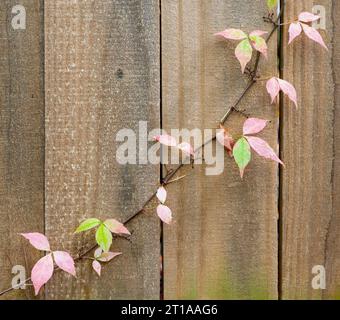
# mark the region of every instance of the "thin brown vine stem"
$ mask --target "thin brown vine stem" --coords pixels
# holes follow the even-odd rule
[[[26,285],[31,279],[32,278],[27,278],[24,282],[17,285],[13,287],[7,289],[1,292],[0,291],[0,296],[5,295],[5,294],[17,289],[19,289],[19,287],[25,284]]]
[[[248,92],[255,83],[257,81],[252,78],[249,82],[247,86],[238,99],[234,104],[234,105],[230,107],[223,117],[221,118],[220,123],[222,125],[224,124],[229,117],[233,111],[238,111],[237,108],[237,107]]]
[[[282,17],[284,10],[285,3],[283,2],[280,12],[276,20],[271,22],[274,25],[271,31],[267,37],[266,40],[267,44],[268,43],[274,34],[277,29],[278,29],[279,25],[278,23]],[[259,52],[257,52],[256,60],[254,68],[254,71],[253,80],[256,78],[258,69],[259,68],[259,64],[261,57],[261,53]]]
[[[238,112],[242,114],[244,113],[236,108],[237,107],[253,86],[257,82],[259,63],[262,55],[258,52],[256,58],[254,67],[251,78],[248,84],[235,103],[232,105],[221,119],[220,124],[224,124],[233,112]],[[157,190],[147,199],[142,208],[127,219],[122,223],[126,225],[129,223],[141,214],[145,212],[145,209],[148,204],[156,198]],[[163,185],[166,186],[171,180],[185,165],[182,161],[175,169],[174,169],[167,174],[163,180]],[[283,4],[280,13],[275,21],[270,21],[274,26],[268,36],[266,42],[268,43],[279,26],[278,22],[281,18],[284,10],[284,2]],[[95,244],[83,252],[79,252],[74,258],[74,261],[77,262],[83,259],[90,253],[99,246]],[[26,279],[25,278],[24,282],[0,292],[0,296],[1,296],[14,290],[24,284],[26,284],[31,281],[31,277],[30,277]],[[208,144],[216,140],[216,136],[208,140],[195,150],[195,154],[202,149]],[[55,267],[54,271],[61,270],[57,267]]]

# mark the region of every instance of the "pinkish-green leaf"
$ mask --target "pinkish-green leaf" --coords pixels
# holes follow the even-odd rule
[[[245,168],[246,168],[249,163],[251,159],[251,153],[249,144],[246,139],[243,137],[237,141],[233,149],[233,155],[238,166],[240,170],[241,178],[243,178]]]
[[[267,90],[271,97],[273,103],[275,99],[278,95],[280,91],[280,86],[278,82],[276,77],[272,77],[267,83],[266,86]]]
[[[266,59],[268,56],[268,49],[266,41],[261,37],[259,36],[253,35],[251,36],[250,37],[251,43],[255,50],[256,50],[263,54],[265,57]]]
[[[159,217],[164,223],[169,224],[172,222],[172,214],[171,210],[167,206],[161,205],[160,204],[157,208],[157,213]]]
[[[167,193],[166,189],[162,186],[157,190],[157,194],[156,195],[159,201],[163,204],[165,203],[167,197]]]
[[[131,235],[131,234],[127,228],[120,222],[114,219],[109,219],[105,221],[104,224],[112,233],[118,234],[122,234]]]
[[[313,13],[307,12],[304,12],[300,13],[298,20],[302,22],[308,22],[306,23],[316,21],[320,19],[320,16],[312,14]]]
[[[52,276],[53,275],[54,267],[52,256],[52,254],[48,254],[42,258],[36,263],[32,269],[31,274],[31,280],[33,284],[35,291],[35,295],[39,295],[38,294],[42,286],[48,282]]]
[[[305,34],[312,40],[316,42],[326,49],[327,51],[328,49],[325,43],[324,42],[322,37],[319,32],[315,29],[303,23],[301,23],[302,26]]]
[[[267,125],[268,124],[268,120],[266,120],[255,118],[248,118],[244,123],[243,130],[243,134],[246,135],[252,134],[256,134],[262,131]]]
[[[295,38],[299,36],[301,34],[302,30],[301,24],[298,22],[296,23],[291,23],[289,29],[289,43],[287,44],[291,44]]]
[[[274,151],[268,144],[267,142],[257,137],[251,137],[247,136],[246,138],[248,141],[252,149],[261,156],[267,159],[269,159],[277,162],[283,165],[285,165],[283,163],[278,157]]]
[[[242,74],[243,73],[244,73],[246,66],[251,59],[252,57],[252,52],[253,50],[251,45],[248,39],[245,39],[239,43],[235,50],[235,54],[241,65]]]
[[[277,5],[278,4],[278,0],[267,0],[267,5],[269,9],[269,10],[273,10]]]
[[[46,236],[40,233],[22,233],[21,235],[28,240],[32,246],[39,250],[46,251],[50,251],[50,247],[49,242]]]
[[[97,259],[99,261],[104,262],[108,262],[115,258],[116,257],[122,254],[123,253],[117,252],[118,253],[112,252],[105,252],[101,254]]]
[[[230,28],[232,29],[227,29],[221,32],[215,34],[215,36],[219,36],[225,38],[225,39],[234,40],[239,40],[246,39],[247,37],[247,36],[242,30],[238,29],[234,29]]]
[[[97,273],[100,278],[101,275],[101,265],[98,261],[94,260],[92,263],[93,270]]]
[[[297,100],[297,94],[296,90],[293,85],[286,81],[281,79],[277,78],[277,80],[279,84],[281,90],[288,96],[290,100],[294,102],[295,106],[298,107]]]
[[[176,147],[177,145],[176,139],[173,137],[169,135],[159,135],[154,137],[154,140],[158,141],[161,145],[162,144],[166,146],[172,147]]]
[[[53,254],[54,259],[57,266],[64,271],[76,277],[76,273],[74,261],[70,254],[68,252],[60,251],[54,251]]]

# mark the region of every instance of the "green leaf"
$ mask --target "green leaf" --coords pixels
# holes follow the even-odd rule
[[[104,224],[101,224],[98,229],[96,233],[96,240],[98,244],[103,250],[104,252],[108,252],[111,246],[112,242],[112,235],[110,231],[106,228]]]
[[[251,151],[250,146],[247,140],[243,137],[242,138],[238,140],[234,147],[233,151],[233,155],[238,166],[240,170],[241,176],[242,179],[243,177],[245,168],[246,168],[249,163],[251,159]]]
[[[267,0],[267,5],[270,10],[274,9],[277,5],[278,1],[276,0]]]
[[[81,223],[79,227],[76,229],[75,233],[78,233],[86,231],[96,227],[99,225],[100,225],[101,221],[97,219],[93,218],[90,218]]]

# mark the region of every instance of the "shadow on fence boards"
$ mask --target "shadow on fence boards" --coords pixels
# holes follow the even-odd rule
[[[156,165],[119,165],[116,160],[116,133],[125,127],[138,132],[139,121],[147,121],[148,128],[216,128],[220,118],[241,93],[247,82],[246,76],[242,76],[233,54],[234,46],[217,40],[212,34],[231,26],[249,31],[257,29],[268,30],[272,27],[261,19],[266,13],[266,2],[261,0],[44,0],[1,0],[0,8],[0,291],[11,286],[12,280],[21,269],[28,275],[40,254],[17,234],[24,232],[40,232],[46,234],[53,248],[64,249],[76,254],[87,245],[93,234],[72,235],[79,222],[89,217],[127,219],[151,196],[160,180],[160,168]],[[279,76],[295,84],[299,99],[299,113],[284,99],[272,106],[263,82],[255,85],[240,106],[253,116],[272,120],[264,135],[270,145],[280,145],[280,154],[286,164],[285,170],[255,157],[243,182],[231,159],[226,157],[224,174],[206,177],[204,166],[187,167],[188,177],[168,187],[169,200],[175,219],[174,225],[161,227],[155,211],[156,203],[151,202],[145,212],[129,224],[132,240],[114,239],[113,249],[125,253],[105,267],[101,279],[93,272],[89,260],[77,264],[77,279],[59,271],[36,298],[31,286],[4,294],[1,299],[187,299],[331,299],[340,298],[340,104],[340,2],[327,0],[287,0],[283,23],[290,21],[302,11],[320,10],[323,15],[320,30],[328,45],[329,52],[303,38],[287,47],[287,27],[282,28],[282,37],[275,35],[270,42],[270,52],[278,52],[260,63],[262,77]],[[242,115],[233,114],[225,125],[237,133],[243,121]]]

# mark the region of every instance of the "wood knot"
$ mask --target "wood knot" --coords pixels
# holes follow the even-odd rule
[[[116,72],[116,75],[118,79],[122,79],[124,77],[124,73],[122,69],[119,68]]]

